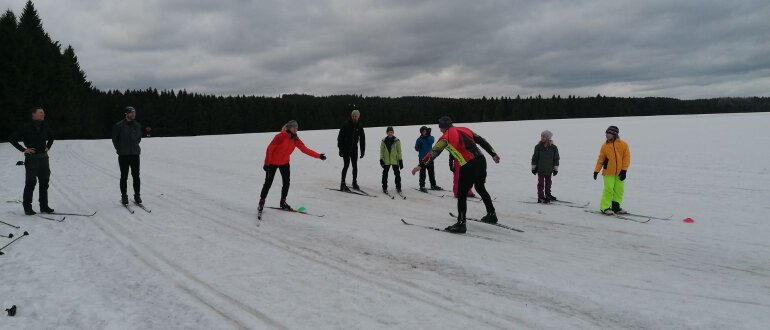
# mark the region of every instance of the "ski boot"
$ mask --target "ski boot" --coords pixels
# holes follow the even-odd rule
[[[383,185],[382,188],[383,193],[387,195],[388,193],[389,195],[388,191],[387,186]]]
[[[142,200],[139,194],[135,194],[134,197],[134,202],[137,204],[142,204]]]
[[[602,214],[610,216],[615,214],[615,212],[611,209],[609,208],[601,211]]]
[[[32,208],[31,204],[25,203],[23,205],[25,215],[35,215],[36,213]]]
[[[419,189],[419,191],[423,192],[424,193],[428,193],[428,190],[423,186],[422,185]]]
[[[439,191],[443,191],[445,190],[441,187],[437,185],[431,185],[431,186],[430,190]]]
[[[621,208],[619,203],[613,201],[612,204],[612,211],[616,214],[627,214],[628,212]]]
[[[291,207],[291,206],[287,204],[285,200],[281,200],[280,204],[280,208],[284,210],[291,211],[295,210]]]
[[[360,190],[360,188],[358,184],[357,185],[357,181],[353,181],[352,186],[351,186],[353,190]]]
[[[54,209],[53,209],[46,205],[46,206],[41,205],[40,208],[40,212],[42,213],[46,213],[50,214],[55,212]]]
[[[351,192],[350,188],[343,182],[342,182],[340,186],[340,191],[345,192]]]
[[[401,195],[402,191],[401,187],[397,187],[396,190],[399,195],[400,193]]]
[[[121,197],[121,203],[124,205],[128,205],[129,203],[128,196],[124,194]]]
[[[498,222],[498,219],[495,212],[490,212],[492,213],[489,213],[480,219],[481,222],[487,223],[494,224]]]
[[[258,211],[261,212],[262,212],[264,208],[265,200],[266,199],[262,198],[259,201],[258,207]]]
[[[558,201],[558,199],[554,196],[549,194],[546,196],[549,201]]]
[[[466,233],[466,222],[464,214],[460,214],[456,223],[452,225],[445,228],[445,231],[453,233],[456,233],[461,234]]]
[[[548,198],[544,197],[538,197],[538,198],[537,202],[540,203],[546,204],[550,203],[550,200]]]

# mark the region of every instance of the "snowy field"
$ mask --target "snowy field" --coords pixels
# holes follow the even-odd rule
[[[770,113],[747,114],[651,117],[480,123],[466,125],[489,140],[503,158],[500,164],[490,162],[488,188],[495,200],[500,223],[526,231],[519,233],[482,223],[468,222],[468,235],[454,235],[401,224],[401,218],[419,225],[444,227],[453,223],[447,212],[456,212],[455,199],[434,197],[415,191],[417,177],[403,172],[405,200],[362,197],[323,189],[338,187],[342,163],[336,151],[337,130],[299,132],[307,146],[330,156],[325,162],[294,152],[289,204],[326,216],[322,218],[267,209],[258,227],[255,219],[257,195],[265,177],[261,169],[265,147],[275,133],[146,139],[142,143],[143,198],[151,214],[138,209],[133,215],[119,205],[117,157],[109,140],[55,142],[51,152],[51,206],[61,212],[98,211],[94,217],[69,217],[62,223],[22,215],[22,205],[4,201],[21,199],[25,171],[13,164],[23,158],[9,143],[0,144],[0,220],[21,226],[19,230],[0,224],[0,234],[30,232],[0,255],[0,307],[18,306],[17,317],[0,316],[1,329],[419,329],[768,329],[770,325],[770,181]],[[530,156],[542,130],[552,130],[563,160],[552,193],[561,199],[598,205],[602,186],[591,174],[608,125],[617,125],[631,149],[632,161],[628,174],[624,207],[632,212],[673,218],[639,223],[588,213],[582,209],[521,203],[536,198],[536,178],[530,173]],[[369,144],[359,167],[361,187],[376,195],[380,187],[379,140],[385,136],[384,128],[366,128]],[[420,126],[394,127],[405,149],[405,171],[417,164],[417,154],[411,151]],[[445,152],[436,164],[439,185],[452,188]],[[268,198],[268,206],[278,206],[280,182],[277,178]],[[481,217],[483,204],[469,203],[468,217]],[[0,247],[11,240],[0,237]],[[695,223],[681,222],[689,216]]]

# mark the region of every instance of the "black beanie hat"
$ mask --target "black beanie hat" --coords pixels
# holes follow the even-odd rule
[[[440,118],[438,122],[439,126],[439,128],[446,129],[450,127],[452,127],[452,120],[451,118],[447,116],[444,116]]]
[[[618,136],[619,132],[619,128],[616,126],[609,126],[606,131],[605,133],[612,134],[616,136]]]
[[[394,132],[394,131],[393,127],[389,126],[388,128],[387,126],[386,133],[389,132]]]
[[[419,130],[421,134],[424,130],[425,131],[429,130],[427,126],[421,126]]]

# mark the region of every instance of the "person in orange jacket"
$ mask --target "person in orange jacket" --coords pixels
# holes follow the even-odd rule
[[[287,197],[290,184],[290,157],[295,148],[312,157],[323,160],[327,160],[325,154],[320,154],[306,147],[297,134],[298,128],[298,124],[294,119],[285,124],[281,131],[273,139],[267,148],[263,169],[266,173],[265,181],[261,192],[258,210],[261,212],[264,207],[265,200],[271,187],[276,171],[279,170],[281,174],[283,183],[280,202],[280,207],[285,210],[294,210],[285,202]]]
[[[630,151],[627,143],[619,138],[619,128],[615,126],[609,126],[606,131],[606,141],[601,147],[593,175],[595,181],[600,171],[603,168],[602,174],[604,179],[604,188],[600,206],[600,211],[607,215],[628,213],[621,206],[623,200],[624,190],[624,184],[630,163]]]

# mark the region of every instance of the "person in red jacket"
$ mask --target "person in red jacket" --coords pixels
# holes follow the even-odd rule
[[[274,179],[276,171],[279,170],[281,174],[283,183],[280,202],[280,208],[287,210],[294,210],[285,202],[287,197],[290,184],[290,157],[296,147],[304,153],[315,158],[326,160],[325,154],[320,154],[306,147],[297,135],[298,127],[298,123],[294,120],[290,120],[273,139],[267,148],[263,169],[266,173],[265,181],[262,189],[258,208],[260,212],[263,210],[265,201]]]
[[[479,148],[479,146],[492,156],[495,163],[500,163],[500,157],[486,140],[468,128],[453,126],[452,118],[446,116],[439,118],[439,127],[443,134],[431,150],[412,171],[413,175],[418,172],[436,159],[444,149],[448,150],[452,157],[457,160],[460,167],[457,202],[458,206],[458,215],[457,223],[444,229],[454,233],[466,233],[467,192],[474,187],[485,204],[487,214],[479,220],[488,223],[497,223],[498,219],[490,196],[485,187],[487,172],[487,165],[486,160]]]

